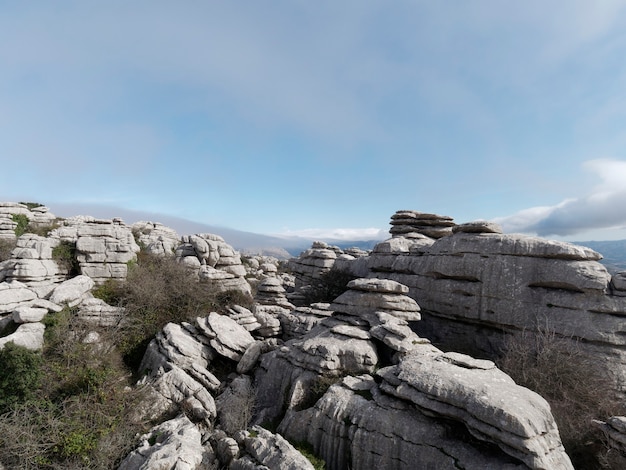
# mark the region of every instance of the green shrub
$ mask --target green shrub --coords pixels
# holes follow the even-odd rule
[[[32,351],[22,346],[15,345],[14,343],[7,343],[4,348],[0,351],[0,413],[5,412],[13,406],[22,403],[24,403],[34,398],[41,381],[41,366],[42,362],[40,353]]]
[[[67,272],[69,277],[73,277],[80,274],[80,265],[76,256],[76,247],[75,243],[68,241],[61,241],[52,251],[52,259],[56,261],[60,268]]]
[[[172,257],[158,256],[140,252],[136,264],[130,268],[126,280],[116,284],[110,284],[98,294],[116,300],[116,304],[125,308],[124,327],[118,336],[118,345],[123,353],[128,364],[137,369],[149,341],[168,323],[193,322],[197,316],[205,316],[212,311],[219,311],[229,304],[251,300],[233,291],[221,292],[210,283],[198,282],[187,267]]]
[[[310,461],[313,466],[315,470],[326,470],[326,464],[324,460],[319,457],[315,455],[312,445],[305,441],[293,443],[293,446],[305,457]]]
[[[16,237],[19,237],[25,233],[26,233],[29,224],[29,220],[27,216],[23,214],[13,214],[12,219],[17,225],[14,230]]]
[[[23,204],[23,205],[27,206],[28,209],[31,210],[38,207],[43,207],[43,204],[35,202],[19,202],[19,204]]]

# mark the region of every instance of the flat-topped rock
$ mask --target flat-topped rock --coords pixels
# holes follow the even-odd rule
[[[477,438],[489,440],[499,446],[503,451],[524,462],[530,468],[549,470],[573,468],[561,444],[558,431],[547,402],[537,394],[516,384],[510,377],[496,368],[488,361],[477,361],[459,354],[424,355],[418,353],[405,356],[397,365],[381,369],[377,374],[384,379],[380,388],[387,393],[409,401],[422,408],[442,416],[462,421]]]
[[[350,281],[347,286],[350,289],[368,292],[407,294],[409,293],[409,288],[395,281],[384,279],[366,279],[363,278]]]
[[[496,223],[487,221],[473,221],[466,223],[460,224],[453,227],[452,232],[455,233],[461,232],[466,233],[503,233],[500,225]]]

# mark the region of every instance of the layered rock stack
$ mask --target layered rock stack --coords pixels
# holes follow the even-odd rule
[[[302,252],[298,258],[293,258],[289,260],[289,268],[295,277],[295,287],[296,291],[300,290],[302,287],[310,285],[321,276],[331,270],[338,256],[344,253],[338,248],[319,241],[313,243],[311,248]]]
[[[400,237],[385,241],[376,246],[368,260],[369,277],[393,279],[409,287],[409,295],[422,305],[424,320],[416,327],[419,334],[446,348],[467,351],[486,357],[497,357],[507,338],[517,334],[540,335],[547,331],[565,339],[570,338],[604,369],[608,356],[615,361],[609,371],[614,377],[617,391],[621,391],[626,379],[626,355],[624,351],[626,326],[626,277],[622,272],[611,276],[599,261],[602,255],[590,249],[568,243],[520,235],[503,234],[498,224],[476,221],[451,227],[452,234],[433,241]]]
[[[97,283],[101,283],[109,279],[125,279],[128,271],[128,262],[135,260],[140,248],[136,243],[130,227],[124,224],[121,219],[98,219],[87,216],[79,216],[63,220],[63,225],[49,233],[49,237],[74,244],[76,249],[76,258],[79,264],[81,273],[90,277]]]
[[[238,290],[249,295],[251,291],[250,286],[245,278],[246,270],[241,261],[240,255],[218,235],[208,234],[196,234],[182,237],[182,243],[176,250],[176,257],[187,266],[197,271],[199,280],[212,282],[216,288],[224,291],[231,290]]]
[[[254,301],[262,305],[278,306],[290,310],[292,310],[296,307],[287,300],[286,291],[283,286],[282,279],[275,277],[266,277],[257,285],[257,292],[254,298]]]
[[[40,226],[52,225],[56,218],[53,214],[49,212],[49,208],[45,206],[39,206],[33,207],[22,203],[4,202],[0,202],[0,240],[5,239],[14,240],[16,237],[15,230],[17,223],[13,220],[13,216],[18,215],[22,215],[26,217],[31,225]]]
[[[451,234],[452,228],[456,225],[451,217],[409,210],[399,210],[391,218],[391,226],[390,233],[394,236],[401,236],[410,237],[414,234],[421,234],[431,238],[438,239]]]
[[[133,224],[131,228],[139,245],[148,253],[161,256],[173,256],[181,242],[178,233],[173,229],[159,223],[145,221],[141,221]]]
[[[38,297],[43,297],[53,289],[55,285],[65,279],[68,273],[53,259],[53,251],[60,241],[28,233],[18,238],[10,259],[0,263],[0,281],[4,280],[9,282],[18,281],[38,291]]]
[[[282,347],[263,356],[257,376],[259,419],[272,419],[278,411],[277,406],[287,403],[288,410],[277,430],[292,440],[308,442],[325,461],[328,469],[355,468],[387,468],[392,460],[395,468],[505,468],[572,469],[571,464],[563,449],[549,406],[541,397],[515,383],[490,362],[455,353],[444,353],[413,332],[408,324],[420,319],[420,308],[414,300],[407,296],[408,288],[394,281],[373,279],[356,279],[349,284],[349,289],[331,304],[332,315],[321,321],[304,337],[289,341]],[[450,420],[485,443],[477,446],[469,438],[451,438]],[[310,395],[322,382],[336,382],[311,408],[303,405],[316,400]],[[489,453],[481,446],[493,446]],[[348,375],[343,380],[331,379]]]

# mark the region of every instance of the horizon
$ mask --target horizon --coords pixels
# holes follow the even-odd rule
[[[621,124],[626,116],[626,4],[611,2],[592,4],[579,0],[506,4],[493,0],[472,0],[459,5],[403,1],[317,2],[236,3],[192,2],[184,7],[166,2],[140,0],[131,4],[115,1],[99,4],[36,1],[25,4],[0,4],[0,59],[4,66],[0,79],[0,201],[37,201],[51,208],[91,206],[126,210],[271,236],[382,235],[396,210],[407,209],[452,216],[457,224],[480,219],[499,222],[505,231],[567,241],[626,240],[626,134]]]

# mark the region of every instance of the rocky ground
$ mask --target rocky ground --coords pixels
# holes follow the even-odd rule
[[[36,352],[46,348],[46,319],[69,307],[85,328],[85,343],[108,349],[106,332],[124,327],[128,314],[123,305],[110,304],[93,294],[110,281],[123,281],[144,253],[175,260],[188,269],[187,283],[254,299],[246,305],[231,303],[219,311],[201,310],[193,318],[165,324],[147,345],[129,390],[142,390],[143,401],[132,409],[132,419],[151,426],[137,434],[128,453],[110,465],[122,469],[267,469],[325,468],[330,469],[572,469],[551,404],[537,393],[518,384],[496,365],[507,339],[524,334],[538,336],[546,331],[583,348],[585,356],[611,373],[605,394],[623,396],[626,296],[626,275],[610,275],[598,262],[601,255],[587,248],[540,239],[502,234],[498,226],[482,222],[458,225],[449,217],[404,210],[391,216],[392,238],[378,244],[372,252],[340,249],[318,242],[286,266],[270,256],[242,256],[217,235],[205,234],[181,235],[157,223],[143,222],[128,227],[122,220],[101,220],[85,217],[57,220],[46,208],[6,203],[0,205],[0,238],[14,245],[7,258],[0,262],[0,348],[12,343]],[[603,415],[599,409],[594,421],[582,425],[597,432],[594,439],[622,453],[626,434],[625,418]],[[323,303],[305,304],[307,290],[334,269],[350,273],[353,278],[341,294]],[[31,228],[48,227],[47,233],[17,233],[19,216],[27,217]],[[592,468],[610,468],[607,458]]]

